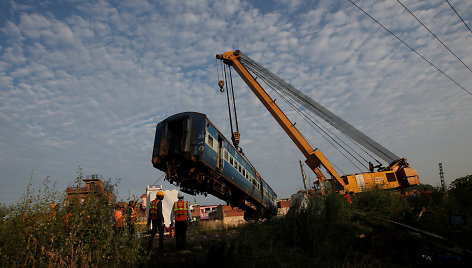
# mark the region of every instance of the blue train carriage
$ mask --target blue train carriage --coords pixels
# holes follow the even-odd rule
[[[277,210],[276,203],[277,196],[273,190],[262,178],[246,157],[233,146],[204,114],[193,112],[187,112],[174,115],[157,124],[153,152],[152,162],[154,167],[166,173],[166,179],[180,187],[182,191],[191,194],[211,194],[234,206],[241,208],[250,213],[263,211],[269,214],[275,215]]]

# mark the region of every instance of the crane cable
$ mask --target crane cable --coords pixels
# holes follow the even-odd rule
[[[162,181],[162,179],[166,174],[165,173],[153,183],[151,185],[157,186],[156,183],[158,183],[161,179]]]
[[[227,102],[228,106],[228,110],[230,122],[230,125],[231,133],[233,133],[233,127],[232,118],[230,102],[229,92],[227,80],[226,71],[226,66],[224,63],[223,66],[224,72],[223,70],[224,78],[225,80],[224,85],[226,88]]]
[[[322,132],[324,132],[321,127],[317,126],[318,125],[314,122],[312,120],[310,124],[307,119],[305,119],[312,127],[340,153],[350,162],[360,171],[363,171],[354,163],[353,163],[351,159],[343,152],[339,149],[339,147],[334,144],[333,143],[330,139],[326,137],[326,132],[324,136]],[[280,97],[294,109],[297,113],[306,118],[306,115],[303,114],[298,107],[287,99],[287,97],[274,90]],[[336,166],[335,164],[331,163],[332,165],[344,175],[345,173],[342,169]]]
[[[245,66],[249,69],[268,85],[272,88],[278,88],[281,92],[285,92],[284,95],[287,92],[283,91],[284,87],[285,86],[280,83],[278,83],[272,79],[268,78],[265,72],[256,67],[251,64],[247,65],[245,63]],[[363,157],[355,150],[335,134],[326,127],[324,126],[327,130],[331,133],[343,143],[347,146],[367,163],[368,161]],[[364,149],[356,142],[351,138],[347,135],[344,135],[347,137],[363,151],[371,157],[375,161],[380,164],[379,161]],[[301,106],[305,106],[299,101],[295,100]],[[289,97],[290,95],[292,99],[296,98],[291,95],[292,94],[287,94]],[[348,151],[347,149],[340,145],[344,150]],[[353,156],[359,162],[360,162],[357,158]],[[311,111],[316,113],[316,111],[310,110]],[[317,116],[321,117],[318,113]],[[318,122],[320,124],[323,126],[322,124]],[[335,139],[331,137],[333,140]],[[363,164],[361,163],[361,165],[365,165]]]
[[[351,161],[338,147],[339,146],[349,154],[364,167],[364,164],[348,150],[343,146],[334,138],[328,133],[326,131],[330,132],[336,138],[347,146],[355,153],[362,158],[367,162],[367,160],[359,154],[335,134],[331,131],[314,117],[309,115],[307,112],[303,113],[302,109],[297,107],[294,103],[298,103],[293,97],[285,93],[280,89],[284,87],[276,81],[267,78],[264,72],[258,72],[256,69],[257,75],[256,76],[260,78],[270,88],[274,91],[280,96],[301,116],[324,138],[340,152],[344,157],[361,171],[362,171],[358,166]],[[303,105],[299,103],[300,106],[303,107]],[[332,143],[335,142],[338,146]],[[289,97],[292,101],[288,100]],[[322,125],[326,130],[321,127]],[[248,69],[252,69],[250,66]]]
[[[255,73],[259,72],[264,76],[269,77],[268,80],[273,80],[280,84],[283,91],[297,99],[299,103],[310,110],[331,125],[346,135],[350,137],[370,151],[375,154],[386,162],[389,163],[399,160],[400,158],[390,151],[342,119],[338,116],[328,110],[308,96],[283,80],[268,70],[261,66],[246,55],[242,54],[241,59],[242,64]]]
[[[229,73],[231,85],[232,97],[233,101],[234,115],[235,117],[236,131],[239,132],[238,120],[237,116],[237,112],[235,99],[233,83],[232,76],[231,68],[227,68],[229,69]]]
[[[231,111],[230,100],[229,95],[229,91],[231,88],[233,99],[233,104],[235,108],[235,104],[234,89],[232,81],[231,69],[228,65],[228,67],[224,64],[223,65],[225,81],[226,93],[227,97],[228,109],[230,120],[231,132],[233,132],[232,116]],[[320,127],[316,128],[313,125],[312,127],[335,148],[349,161],[361,171],[361,169],[355,164],[336,146],[327,138],[320,132],[324,130]],[[288,103],[296,110],[298,111],[297,107],[283,96],[280,92],[276,91],[273,87],[272,89],[276,92]],[[229,73],[230,78],[231,86],[232,87],[228,88],[227,74],[228,70],[225,68],[229,68]],[[345,174],[343,170],[335,165],[331,164],[343,174]],[[321,123],[314,118],[312,119],[316,120],[320,125]],[[308,116],[304,114],[304,117],[308,118]],[[312,124],[317,124],[311,120]],[[239,132],[239,129],[237,123],[236,124]],[[330,135],[325,132],[325,135]],[[219,77],[219,72],[218,74],[218,79]],[[344,147],[343,149],[347,151]],[[332,137],[329,138],[333,139],[335,141]],[[218,70],[218,65],[217,68]],[[328,130],[327,128],[325,127]]]
[[[237,108],[235,99],[235,95],[233,82],[232,77],[231,67],[223,63],[224,77],[225,81],[224,82],[224,86],[226,87],[226,91],[228,107],[229,119],[230,117],[231,139],[233,144],[236,148],[240,148],[239,146],[240,136],[239,131],[239,127],[237,115]],[[236,129],[236,133],[233,128],[232,111],[234,112],[234,120]],[[223,88],[223,85],[220,85],[220,88]],[[232,101],[230,99],[230,93],[231,97]],[[220,83],[222,81],[219,81],[219,85]]]
[[[358,166],[338,148],[340,147],[354,159],[358,162],[363,166],[366,167],[362,162],[347,149],[337,141],[343,141],[337,135],[331,132],[334,137],[333,137],[326,131],[331,131],[315,118],[308,115],[305,112],[304,114],[302,109],[294,104],[295,100],[290,98],[290,96],[287,96],[275,88],[268,84],[269,87],[274,91],[296,111],[303,118],[324,138],[337,150],[352,164],[360,171],[362,172],[361,168]],[[271,81],[265,81],[263,77],[262,79],[266,84]],[[327,129],[325,130],[321,127],[322,126]],[[363,157],[359,155],[362,158],[367,162]],[[356,153],[350,146],[351,150],[352,150]],[[338,140],[334,139],[335,136]],[[333,142],[338,145],[336,146]]]
[[[268,86],[280,96],[296,110],[301,116],[305,118],[306,121],[332,145],[339,151],[339,148],[330,141],[332,140],[348,153],[352,155],[349,151],[345,148],[334,138],[324,130],[321,126],[322,126],[335,137],[339,140],[345,144],[340,138],[315,118],[312,116],[307,115],[307,112],[303,113],[301,108],[297,108],[293,103],[294,102],[298,103],[293,97],[287,94],[281,90],[281,85],[272,80],[268,79],[263,75],[265,74],[259,72],[261,80],[265,82]],[[357,158],[353,156],[356,160],[362,164]],[[291,102],[286,98],[289,98],[293,101]],[[345,154],[340,151],[345,157]],[[304,105],[298,104],[302,107]],[[326,137],[329,137],[331,140],[330,140]],[[357,168],[359,167],[354,164]],[[317,123],[313,122],[316,121]]]

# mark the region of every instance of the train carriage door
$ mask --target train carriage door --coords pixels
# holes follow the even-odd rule
[[[161,139],[160,144],[159,156],[164,156],[169,154],[169,133],[168,124],[166,121],[163,126]]]
[[[180,148],[182,152],[190,152],[190,147],[191,149],[190,143],[192,122],[190,117],[186,117],[182,122],[182,136]]]
[[[224,166],[224,154],[223,139],[219,134],[218,136],[218,146],[217,155],[218,153],[217,162],[217,168],[220,170],[222,170]]]

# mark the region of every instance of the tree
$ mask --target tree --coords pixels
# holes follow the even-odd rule
[[[472,175],[468,175],[464,177],[458,178],[451,183],[450,188],[451,192],[456,192],[454,193],[463,192],[465,191],[468,192],[472,191]]]

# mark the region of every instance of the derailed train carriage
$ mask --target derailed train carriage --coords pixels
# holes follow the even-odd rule
[[[172,183],[180,186],[182,191],[191,194],[211,194],[225,201],[231,205],[239,207],[247,212],[247,216],[262,212],[271,215],[275,215],[277,211],[277,196],[270,186],[266,183],[245,156],[238,151],[223,135],[209,119],[205,114],[194,112],[185,112],[171,116],[157,124],[153,152],[152,162],[154,167],[166,173],[166,179]]]

